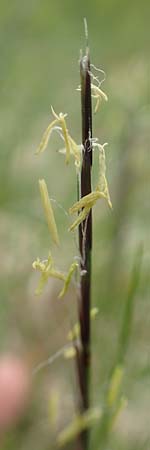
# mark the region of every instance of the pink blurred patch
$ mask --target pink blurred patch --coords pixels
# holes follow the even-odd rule
[[[15,356],[10,355],[0,356],[0,430],[5,430],[16,424],[19,419],[25,411],[29,399],[31,384],[31,375],[27,366],[25,362]]]

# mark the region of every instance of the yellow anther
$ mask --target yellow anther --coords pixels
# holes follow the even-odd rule
[[[92,97],[98,100],[97,101],[96,103],[94,112],[96,113],[99,107],[101,99],[104,99],[106,102],[108,99],[108,98],[105,92],[101,89],[100,88],[100,87],[92,83],[91,82]]]
[[[78,171],[79,168],[80,170],[81,162],[81,145],[77,145],[75,141],[72,139],[70,135],[69,136],[70,150],[70,154],[74,156],[75,161],[75,165]],[[66,154],[66,148],[63,148],[59,150],[60,153],[65,154]]]
[[[108,99],[107,95],[99,86],[94,84],[95,83],[91,83],[92,98],[95,98],[97,100],[96,103],[94,112],[96,113],[99,107],[100,103],[100,102],[103,98],[105,101],[108,101]],[[81,86],[78,86],[77,90],[80,91],[81,91]]]
[[[70,284],[73,274],[78,267],[78,263],[77,262],[73,262],[70,267],[68,273],[66,274],[54,268],[54,262],[50,253],[49,256],[47,260],[41,261],[38,257],[37,260],[33,262],[32,267],[42,273],[41,274],[41,275],[38,286],[36,290],[36,294],[41,294],[45,285],[47,282],[49,278],[54,278],[64,282],[63,288],[62,289],[59,294],[59,298],[62,298],[66,293]]]
[[[60,293],[59,296],[59,298],[62,298],[65,294],[68,288],[71,281],[71,279],[73,275],[73,274],[77,269],[79,265],[77,262],[73,262],[75,263],[72,263],[69,270],[65,280],[63,288]]]
[[[50,200],[47,188],[46,183],[44,179],[40,180],[39,179],[39,184],[42,202],[45,213],[45,214],[47,221],[49,230],[53,240],[56,245],[59,245],[59,238],[56,224],[53,211]]]
[[[45,131],[38,149],[36,153],[38,154],[43,152],[46,148],[48,144],[49,139],[52,132],[57,126],[60,126],[63,136],[65,142],[66,152],[66,161],[67,165],[69,163],[70,153],[70,148],[69,135],[65,119],[67,115],[68,114],[59,113],[59,115],[57,115],[52,107],[51,107],[53,115],[55,119],[51,122]]]
[[[110,197],[108,185],[106,177],[106,164],[105,151],[104,147],[108,144],[106,142],[104,145],[96,144],[99,149],[99,174],[98,183],[96,187],[96,190],[100,192],[103,192],[110,208],[112,208],[112,205]]]
[[[69,209],[69,214],[71,214],[71,215],[81,210],[81,211],[77,218],[74,222],[70,227],[69,230],[72,231],[81,223],[85,220],[89,213],[91,208],[94,206],[98,199],[102,198],[106,198],[105,194],[97,189],[97,191],[93,191],[93,192],[83,197],[77,202]]]
[[[67,349],[64,350],[64,356],[66,359],[70,359],[75,357],[76,355],[76,350],[74,346],[73,345],[71,346]]]
[[[45,285],[47,283],[48,279],[52,277],[53,278],[58,279],[65,282],[66,278],[65,274],[59,271],[54,268],[54,262],[52,257],[51,254],[49,254],[48,259],[43,261],[40,261],[40,259],[38,257],[37,260],[33,262],[32,267],[36,270],[40,271],[41,273],[41,275],[38,286],[36,290],[36,294],[38,295],[42,293]]]
[[[40,153],[44,152],[44,151],[47,147],[49,140],[51,134],[55,126],[57,125],[58,121],[56,118],[55,120],[51,122],[45,131],[43,135],[42,139],[38,148],[36,152],[36,154],[40,154]]]

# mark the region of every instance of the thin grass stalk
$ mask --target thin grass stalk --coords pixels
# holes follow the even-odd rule
[[[92,240],[92,209],[87,218],[83,221],[79,227],[79,245],[81,260],[81,270],[80,291],[79,310],[80,332],[80,347],[77,353],[78,371],[80,390],[80,412],[83,413],[89,408],[89,383],[90,359],[90,316],[91,294],[91,262]],[[90,65],[89,52],[88,48],[85,56],[81,58],[80,65],[81,87],[81,97],[82,119],[82,164],[80,184],[80,199],[91,192],[91,179],[92,157],[92,117],[91,94]],[[82,442],[82,447],[84,450],[88,448],[89,434],[88,429],[81,434]]]

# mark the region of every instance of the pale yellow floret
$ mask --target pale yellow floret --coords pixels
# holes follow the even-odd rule
[[[105,198],[105,194],[104,196],[103,192],[95,191],[92,192],[83,197],[77,202],[69,209],[69,214],[74,214],[74,213],[79,211],[82,208],[87,207],[91,209],[91,207],[93,207],[98,199],[101,198]]]
[[[59,115],[57,115],[52,107],[51,106],[52,112],[54,116],[57,120],[59,124],[61,127],[65,143],[66,151],[66,164],[70,163],[69,162],[70,156],[70,148],[69,135],[66,123],[65,118],[67,115],[68,114],[59,113]]]
[[[32,265],[32,267],[36,270],[40,270],[42,272],[46,271],[45,270],[45,263],[40,261],[40,260],[38,257],[37,260],[34,261]]]
[[[59,245],[59,238],[56,224],[53,211],[50,200],[47,188],[46,183],[44,179],[40,180],[39,179],[39,184],[42,202],[45,213],[46,218],[47,220],[48,226],[51,236],[53,240],[56,245]]]
[[[100,103],[101,99],[104,99],[106,102],[108,99],[108,98],[105,92],[101,89],[100,88],[100,87],[92,83],[91,84],[92,97],[98,100],[97,101],[96,103],[94,112],[96,113],[98,110]]]
[[[41,275],[38,286],[36,290],[36,294],[38,295],[42,293],[45,285],[50,277],[61,280],[61,281],[65,282],[66,278],[65,274],[59,271],[54,268],[54,262],[51,255],[50,253],[48,259],[44,261],[40,261],[40,260],[38,257],[37,260],[33,262],[32,267],[36,270],[40,271],[41,273]]]
[[[91,82],[91,86],[92,98],[95,98],[97,100],[96,103],[94,111],[96,113],[98,110],[100,103],[101,99],[102,100],[108,101],[108,99],[107,95],[99,86],[92,83]],[[81,86],[80,86],[76,89],[79,91],[81,91]]]
[[[106,176],[105,148],[104,150],[104,147],[108,144],[106,143],[102,145],[98,143],[94,143],[93,146],[98,147],[99,151],[99,169],[98,182],[95,191],[92,192],[83,197],[77,202],[69,209],[69,214],[73,215],[71,214],[79,213],[78,217],[77,218],[70,227],[69,230],[72,231],[78,226],[85,220],[89,213],[91,208],[95,205],[98,199],[102,198],[106,199],[110,208],[112,208],[112,205],[109,192]]]
[[[87,195],[83,197],[77,202],[69,209],[69,214],[71,214],[71,215],[81,210],[81,211],[77,218],[70,227],[69,230],[72,231],[85,220],[89,213],[91,208],[94,206],[98,199],[102,198],[106,198],[105,194],[97,189],[97,191],[94,191]]]
[[[42,153],[46,148],[48,144],[49,139],[52,132],[57,126],[60,126],[62,131],[63,137],[65,142],[66,152],[66,164],[70,163],[69,162],[70,156],[70,148],[69,135],[66,123],[65,118],[67,115],[68,114],[59,113],[59,115],[57,115],[52,107],[51,106],[52,112],[55,118],[49,125],[44,133],[40,144],[38,150],[37,148],[36,154]]]
[[[99,309],[96,307],[92,307],[94,308],[91,308],[90,314],[90,318],[92,319],[96,319],[95,318],[99,312]]]
[[[74,346],[73,345],[68,348],[69,349],[64,350],[64,355],[65,359],[70,359],[75,357],[76,355],[76,350]]]
[[[110,197],[108,185],[106,177],[106,163],[104,146],[105,144],[103,145],[97,144],[99,148],[99,174],[98,183],[96,187],[96,190],[100,191],[98,192],[103,192],[110,208],[112,208],[112,205]]]
[[[71,137],[70,135],[69,139],[73,155],[74,155],[75,160],[75,164],[77,168],[80,168],[81,164],[81,151],[80,146],[77,145],[75,141],[71,138]]]
[[[60,113],[59,118],[60,123],[62,130],[65,143],[66,151],[66,164],[70,163],[69,162],[70,156],[70,147],[69,136],[67,128],[65,119],[62,113]]]
[[[72,263],[69,270],[64,283],[63,289],[61,291],[59,295],[59,298],[62,298],[65,294],[71,281],[71,279],[73,275],[73,274],[77,269],[79,265],[77,262],[73,262],[75,263]]]
[[[75,141],[72,139],[70,135],[69,136],[70,150],[70,154],[74,156],[75,161],[75,165],[78,171],[80,169],[81,163],[81,145],[77,145]],[[65,154],[66,154],[66,148],[63,148],[59,150],[60,153]]]
[[[80,331],[80,326],[78,321],[77,323],[75,323],[72,329],[72,330],[69,331],[68,336],[67,336],[69,341],[71,341],[75,340],[79,337]]]
[[[33,262],[32,267],[42,273],[41,274],[41,275],[38,286],[36,290],[36,294],[38,295],[42,293],[45,285],[47,282],[49,278],[54,278],[63,281],[64,285],[59,294],[59,298],[62,298],[66,293],[70,284],[73,274],[78,267],[79,266],[77,262],[73,262],[70,267],[68,273],[66,274],[56,269],[55,270],[54,263],[53,259],[51,255],[52,254],[49,254],[48,259],[41,262],[39,258],[37,258],[37,260]]]
[[[40,153],[44,152],[44,151],[47,147],[49,140],[51,134],[55,126],[57,125],[58,121],[56,118],[55,120],[51,122],[45,131],[43,135],[42,139],[38,148],[36,152],[36,154],[40,154]]]
[[[75,231],[73,230],[77,227],[85,220],[88,215],[90,211],[90,208],[89,207],[85,207],[80,213],[77,218],[69,228],[69,231]]]
[[[106,101],[108,101],[108,97],[106,93],[101,89],[99,88],[101,87],[94,85],[96,84],[91,83],[91,88],[93,92],[93,94],[91,95],[98,96]]]

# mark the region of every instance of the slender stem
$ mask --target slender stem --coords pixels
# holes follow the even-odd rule
[[[81,413],[86,411],[89,407],[89,381],[90,359],[90,315],[91,293],[91,261],[92,239],[92,212],[91,210],[88,216],[79,227],[79,244],[81,259],[81,269],[80,292],[79,312],[80,328],[80,340],[81,346],[78,352],[77,358],[78,360],[78,368],[80,387],[80,409]],[[88,48],[85,56],[81,58],[80,65],[81,87],[82,126],[82,143],[83,147],[82,156],[82,164],[80,186],[80,196],[81,198],[91,192],[91,179],[92,157],[92,146],[91,142],[92,134],[92,117],[91,94],[90,65],[89,54]],[[88,443],[88,431],[86,430],[82,435],[82,441],[84,450],[87,449]]]

